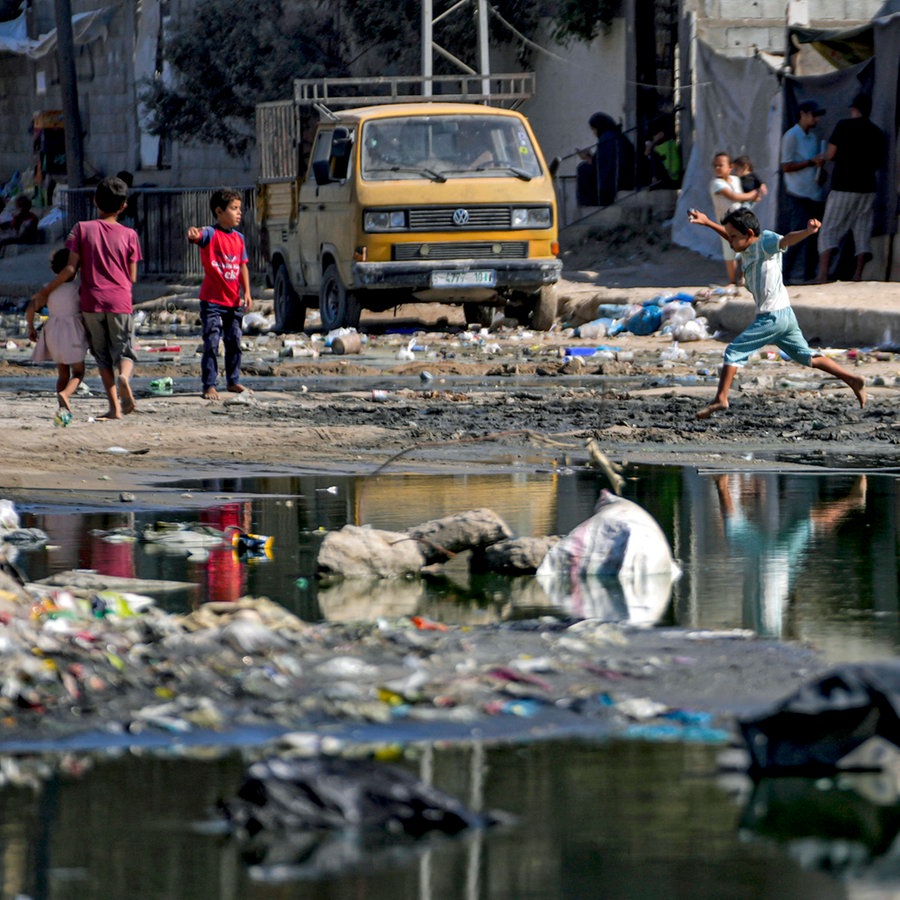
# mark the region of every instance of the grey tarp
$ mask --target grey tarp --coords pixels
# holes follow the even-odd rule
[[[713,206],[709,188],[712,177],[712,158],[717,151],[724,150],[733,156],[749,155],[760,178],[766,183],[773,195],[763,199],[755,209],[763,228],[774,228],[781,116],[781,93],[777,76],[769,65],[757,58],[730,58],[719,55],[707,45],[698,40],[695,73],[695,134],[693,148],[687,164],[672,231],[674,241],[712,258],[721,258],[721,241],[710,229],[688,224],[687,209],[697,208],[712,216]]]
[[[723,57],[699,41],[695,71],[696,114],[694,148],[687,165],[683,188],[676,208],[673,241],[711,257],[721,257],[719,240],[710,230],[688,225],[686,215],[691,206],[712,212],[709,188],[712,154],[721,148],[735,155],[746,152],[754,161],[760,177],[767,182],[771,194],[756,209],[763,227],[777,227],[777,200],[780,185],[779,156],[781,135],[795,119],[796,105],[804,99],[816,99],[828,112],[818,131],[825,140],[839,119],[849,115],[849,102],[859,88],[871,89],[873,98],[872,120],[887,132],[889,158],[882,173],[877,196],[875,234],[895,234],[897,227],[898,201],[898,71],[900,67],[900,12],[881,16],[871,22],[875,59],[824,75],[786,78],[783,94],[775,73],[760,59],[735,59]],[[804,29],[791,29],[798,40],[804,40]],[[835,40],[843,32],[836,30],[831,35]]]
[[[888,139],[888,160],[880,173],[876,198],[874,234],[896,234],[900,201],[898,197],[898,155],[897,140],[900,111],[897,97],[900,81],[900,12],[874,19],[868,27],[872,30],[873,59],[826,75],[801,78],[788,77],[785,81],[785,113],[788,127],[797,118],[786,115],[796,110],[796,104],[805,99],[814,99],[829,112],[819,127],[819,132],[826,140],[839,119],[849,117],[849,103],[859,90],[870,92],[873,100],[871,120],[885,131]],[[827,34],[834,42],[859,30],[845,32],[838,30],[826,32],[797,28],[790,31],[797,41],[812,40]]]

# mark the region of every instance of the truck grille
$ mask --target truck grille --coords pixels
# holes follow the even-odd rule
[[[520,259],[528,257],[528,241],[517,241],[515,242],[499,242],[403,243],[394,246],[393,258],[397,261],[422,260],[435,259],[439,260],[458,259]],[[428,248],[426,252],[422,254],[422,247]]]
[[[457,206],[425,208],[417,207],[409,210],[409,230],[414,231],[509,229],[511,225],[511,207],[485,207],[457,205]],[[468,222],[463,225],[454,224],[454,213],[462,209],[468,213]]]

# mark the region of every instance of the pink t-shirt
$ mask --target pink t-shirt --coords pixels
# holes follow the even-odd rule
[[[66,248],[78,254],[80,258],[81,289],[80,294],[82,312],[132,313],[132,292],[131,265],[142,259],[137,233],[132,229],[118,223],[95,219],[76,223],[66,241]]]

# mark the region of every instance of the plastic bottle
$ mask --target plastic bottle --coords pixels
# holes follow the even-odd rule
[[[54,425],[58,427],[67,427],[70,423],[72,419],[72,414],[70,411],[63,409],[59,409],[54,418]]]
[[[170,377],[164,377],[150,381],[150,390],[152,394],[161,396],[172,395],[173,391],[173,379]]]

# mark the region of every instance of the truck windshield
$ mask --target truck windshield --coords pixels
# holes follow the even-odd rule
[[[429,179],[439,181],[454,178],[486,177],[531,178],[541,175],[541,168],[532,141],[520,122],[511,117],[484,115],[435,115],[373,120],[364,124],[362,135],[362,177],[367,180]]]

